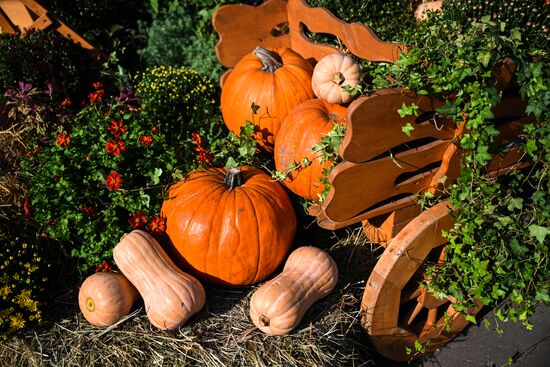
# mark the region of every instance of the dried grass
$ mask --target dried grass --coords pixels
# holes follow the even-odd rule
[[[297,329],[286,336],[267,336],[254,327],[248,316],[248,302],[256,287],[225,288],[207,285],[207,302],[205,308],[187,324],[173,332],[165,332],[154,328],[148,321],[141,305],[137,305],[134,312],[110,328],[104,330],[93,327],[85,321],[78,310],[76,289],[70,290],[56,300],[55,305],[45,312],[46,322],[41,328],[36,328],[0,345],[0,360],[6,366],[181,366],[283,366],[294,367],[317,366],[374,366],[369,351],[361,342],[363,332],[359,324],[359,306],[366,279],[376,261],[373,246],[362,234],[360,228],[332,233],[319,230],[313,238],[310,234],[296,240],[299,245],[314,245],[327,249],[338,264],[340,272],[339,282],[332,294],[312,306]]]

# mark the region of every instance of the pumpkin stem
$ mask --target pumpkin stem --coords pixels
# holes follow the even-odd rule
[[[232,190],[244,184],[244,180],[242,176],[241,171],[239,168],[233,168],[229,169],[225,177],[223,183],[230,189],[228,190]]]
[[[262,69],[263,71],[272,72],[276,71],[279,68],[283,66],[281,57],[277,53],[258,46],[253,50],[253,54],[257,57],[262,64],[263,65]]]
[[[342,85],[345,80],[345,76],[340,72],[339,72],[335,74],[332,81],[336,84],[338,85]]]
[[[260,315],[259,320],[260,324],[265,327],[268,327],[270,324],[270,319],[264,315]]]

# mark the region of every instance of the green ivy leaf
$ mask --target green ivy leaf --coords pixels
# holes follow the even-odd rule
[[[404,134],[410,137],[412,132],[415,129],[410,122],[407,122],[403,127],[402,125],[402,130]]]
[[[513,211],[516,209],[520,209],[520,211],[523,207],[523,199],[521,198],[513,198],[509,200],[507,208],[509,211]]]
[[[259,111],[260,106],[255,104],[256,103],[252,102],[251,107],[252,112],[253,114],[257,114],[258,109]]]
[[[489,52],[479,52],[477,56],[477,61],[481,62],[481,63],[484,67],[488,67],[489,63],[491,59],[491,53]]]
[[[532,224],[528,228],[531,236],[535,237],[541,244],[544,244],[545,237],[550,233],[550,229],[548,227],[544,227]]]

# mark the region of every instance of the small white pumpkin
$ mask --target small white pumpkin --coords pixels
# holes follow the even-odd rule
[[[312,88],[314,93],[317,97],[321,98],[330,103],[339,104],[350,102],[353,98],[350,94],[343,89],[344,86],[354,87],[358,85],[360,81],[361,70],[359,64],[355,60],[348,56],[341,54],[330,54],[320,59],[314,69],[312,80]]]

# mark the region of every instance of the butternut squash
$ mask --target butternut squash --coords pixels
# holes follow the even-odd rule
[[[260,287],[252,296],[250,304],[250,316],[254,324],[264,333],[272,335],[279,335],[288,333],[298,325],[305,313],[313,303],[326,296],[334,289],[338,279],[338,267],[328,253],[315,247],[300,247],[291,253],[286,262],[282,273]]]
[[[80,309],[87,321],[91,324],[98,327],[108,327],[118,322],[121,318],[129,313],[134,303],[139,297],[138,291],[135,288],[124,275],[115,273],[95,273],[87,278],[82,284],[78,296]]]
[[[153,325],[159,329],[168,330],[174,329],[185,323],[190,317],[200,311],[205,302],[205,292],[203,286],[197,279],[177,268],[157,241],[147,232],[140,230],[134,230],[122,238],[113,251],[113,255],[115,262],[121,271],[137,289],[143,298],[148,318]]]

